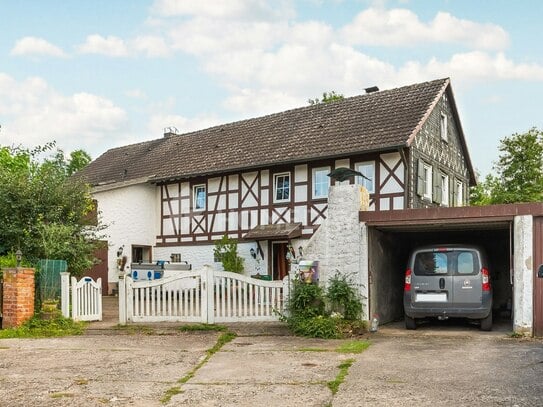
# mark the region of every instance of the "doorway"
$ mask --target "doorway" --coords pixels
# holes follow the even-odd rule
[[[272,280],[281,280],[287,275],[289,270],[289,266],[287,258],[288,246],[288,242],[271,242],[272,248]]]

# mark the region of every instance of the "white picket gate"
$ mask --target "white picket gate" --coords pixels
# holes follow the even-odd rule
[[[147,281],[135,281],[129,276],[121,276],[119,283],[119,317],[121,325],[127,322],[176,322],[180,321],[209,323],[222,322],[259,321],[277,320],[278,316],[275,311],[283,312],[288,294],[289,286],[288,276],[282,281],[265,281],[234,273],[215,270],[207,265],[200,270],[183,272],[177,276]]]
[[[62,312],[65,317],[70,317],[77,321],[102,321],[102,300],[101,277],[96,282],[90,277],[84,277],[79,281],[74,277],[69,278],[69,273],[61,273],[61,304]]]

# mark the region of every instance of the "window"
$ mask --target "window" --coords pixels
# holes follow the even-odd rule
[[[201,211],[206,209],[206,189],[205,185],[197,185],[193,187],[193,209],[196,211]]]
[[[441,204],[444,205],[449,205],[449,179],[448,175],[442,174],[440,174],[441,180]]]
[[[330,171],[330,167],[324,167],[318,168],[313,169],[313,177],[312,198],[326,198],[328,195],[328,191],[330,183],[330,177],[327,175]]]
[[[423,173],[422,177],[423,183],[423,194],[422,192],[423,197],[432,200],[432,168],[429,164],[423,163],[422,168],[423,166]]]
[[[290,200],[290,173],[284,173],[280,174],[274,174],[274,202],[286,202]]]
[[[356,179],[356,183],[363,186],[367,189],[369,193],[375,193],[375,166],[374,162],[364,162],[362,163],[358,163],[355,165],[355,169],[363,174],[367,179],[363,177],[357,176]]]
[[[445,141],[449,140],[448,139],[447,128],[447,118],[446,114],[442,112],[441,114],[440,125],[440,131],[441,139]]]
[[[456,181],[456,200],[455,205],[458,206],[463,206],[463,184],[461,181],[457,180]]]

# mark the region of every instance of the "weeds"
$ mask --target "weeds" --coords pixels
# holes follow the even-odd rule
[[[340,369],[336,377],[333,381],[330,381],[326,384],[331,391],[334,396],[338,392],[339,387],[344,381],[348,373],[349,368],[351,367],[355,360],[353,359],[348,359],[341,363],[338,367]]]
[[[197,324],[193,324],[183,325],[178,328],[178,330],[183,332],[204,331],[214,331],[221,332],[226,331],[227,327],[222,325],[210,324],[206,324],[201,323]]]
[[[335,352],[342,353],[359,354],[361,353],[370,346],[370,342],[361,340],[362,341],[351,341],[343,344],[335,350],[337,351]]]
[[[56,337],[82,334],[84,328],[86,324],[82,322],[76,322],[71,319],[58,316],[56,318],[48,320],[42,320],[35,316],[31,319],[20,326],[15,328],[9,328],[0,330],[0,339],[13,338],[29,338],[52,337]]]

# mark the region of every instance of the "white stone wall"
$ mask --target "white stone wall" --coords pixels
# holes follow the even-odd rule
[[[326,285],[330,277],[334,275],[336,271],[351,277],[352,281],[356,284],[363,299],[364,315],[368,316],[367,300],[368,296],[367,229],[359,220],[359,210],[367,210],[369,198],[367,190],[357,185],[338,185],[330,188],[328,202],[328,217],[309,241],[304,248],[304,260],[319,260],[319,275],[321,284]]]
[[[513,329],[517,332],[522,332],[531,335],[533,328],[533,225],[533,219],[531,215],[517,216],[514,219],[514,284],[513,288],[514,308],[514,314]]]
[[[155,186],[147,184],[139,184],[97,192],[92,195],[98,202],[98,209],[101,215],[101,220],[108,227],[105,231],[109,245],[108,256],[108,281],[113,282],[118,281],[117,270],[117,258],[116,253],[119,247],[124,245],[123,255],[128,257],[128,265],[131,261],[131,245],[143,245],[152,246],[156,243],[154,239],[157,234],[157,199]]]

